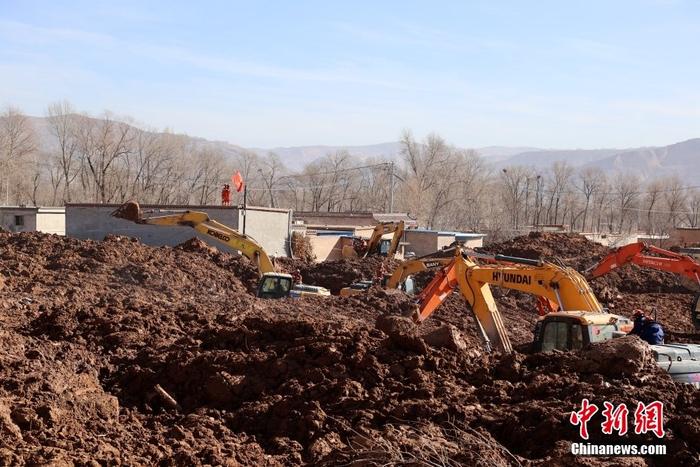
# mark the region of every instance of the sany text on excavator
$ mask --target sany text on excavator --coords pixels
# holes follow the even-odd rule
[[[638,242],[623,246],[612,252],[586,271],[592,279],[602,276],[619,267],[629,264],[634,264],[644,267],[678,274],[685,279],[685,283],[688,288],[697,292],[700,288],[700,264],[691,257],[660,248],[643,242]],[[691,317],[696,328],[700,328],[700,291],[695,296],[691,309]]]
[[[605,312],[584,277],[571,268],[541,261],[498,255],[493,256],[486,265],[476,264],[465,252],[457,251],[454,260],[442,269],[418,297],[418,308],[414,317],[419,322],[427,319],[457,286],[472,309],[479,329],[488,349],[494,348],[509,353],[512,349],[505,327],[490,290],[489,284],[529,293],[549,302],[551,311],[540,318],[535,330],[533,346],[535,351],[568,350],[581,349],[590,344],[624,336],[632,330],[632,322],[627,318]],[[650,345],[659,366],[669,373],[675,381],[700,385],[700,345],[690,344]]]
[[[193,211],[172,212],[167,214],[149,217],[145,216],[137,202],[129,201],[113,211],[112,216],[140,224],[164,226],[189,226],[207,238],[213,239],[231,248],[239,251],[258,267],[260,278],[256,296],[264,298],[298,297],[304,295],[330,295],[330,291],[322,287],[300,284],[294,284],[292,276],[288,274],[276,272],[273,262],[261,246],[251,237],[240,233],[235,230],[209,218],[205,212]]]
[[[405,229],[404,220],[397,222],[384,222],[376,225],[369,240],[365,240],[357,238],[353,246],[347,246],[342,249],[342,256],[345,258],[351,258],[364,257],[376,255],[386,256],[388,258],[394,258]],[[384,241],[382,236],[393,232],[393,239]]]

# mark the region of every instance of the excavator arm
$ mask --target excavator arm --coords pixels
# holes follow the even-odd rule
[[[449,264],[453,259],[451,256],[446,258],[429,258],[406,261],[399,265],[393,272],[386,282],[386,288],[396,289],[410,276],[421,272],[435,270],[443,267]]]
[[[469,269],[478,266],[467,258],[460,255],[455,257],[452,261],[436,274],[435,278],[426,287],[417,299],[418,307],[417,321],[421,322],[428,318],[446,299],[457,286],[474,313],[480,333],[486,344],[487,350],[494,349],[505,352],[512,352],[512,346],[488,284],[474,282],[469,276]]]
[[[393,259],[398,249],[399,244],[402,238],[404,233],[405,227],[404,221],[399,221],[396,226],[392,239],[390,243],[390,246],[387,252],[387,257]]]
[[[151,217],[145,217],[137,202],[129,201],[121,206],[111,214],[115,217],[129,220],[140,224],[166,226],[188,226],[200,233],[236,250],[251,260],[257,267],[261,277],[266,273],[275,272],[275,268],[270,258],[260,245],[252,238],[209,218],[207,213],[196,211],[187,211]]]
[[[632,263],[644,267],[674,273],[686,277],[696,284],[700,285],[700,264],[690,257],[650,245],[643,242],[637,242],[618,248],[589,269],[590,276],[594,278],[604,275],[617,268]],[[648,254],[653,252],[656,256]]]

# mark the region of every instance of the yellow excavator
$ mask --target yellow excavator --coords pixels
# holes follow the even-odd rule
[[[485,341],[487,350],[495,349],[510,353],[512,349],[505,327],[490,290],[490,285],[518,290],[536,296],[548,306],[540,309],[541,316],[534,330],[533,351],[578,350],[592,344],[627,335],[633,329],[633,323],[626,317],[608,313],[598,301],[585,278],[572,268],[543,261],[499,255],[486,259],[487,264],[478,264],[463,251],[457,250],[453,261],[442,269],[418,297],[416,313],[413,318],[419,322],[427,319],[457,286],[474,313],[478,327]],[[658,366],[667,372],[674,381],[700,386],[700,344],[658,344],[649,346]]]
[[[356,258],[361,256],[364,258],[368,256],[379,255],[389,258],[394,258],[405,229],[404,220],[397,222],[384,222],[376,225],[369,240],[359,239],[355,239],[353,246],[347,246],[343,247],[342,254],[343,258]],[[383,240],[383,235],[393,233],[392,240]]]
[[[582,275],[571,268],[541,261],[500,255],[494,255],[485,260],[490,264],[479,264],[463,250],[455,249],[455,255],[448,265],[441,269],[416,299],[418,307],[414,319],[419,322],[424,321],[440,306],[453,290],[457,287],[471,307],[487,347],[506,352],[512,351],[512,346],[490,289],[491,285],[517,290],[537,296],[541,305],[541,314],[545,314],[544,321],[557,319],[581,325],[585,320],[594,318],[618,327],[615,331],[624,332],[631,330],[632,324],[628,319],[607,314]],[[589,341],[596,338],[594,337],[588,336]],[[541,329],[549,329],[544,324]]]
[[[134,201],[128,201],[112,212],[112,216],[141,224],[163,226],[184,226],[191,227],[204,236],[215,240],[235,250],[239,251],[256,265],[260,276],[257,292],[257,296],[261,298],[278,298],[289,297],[296,298],[306,295],[330,295],[330,291],[326,288],[302,284],[295,284],[292,275],[283,273],[277,272],[271,259],[260,245],[252,237],[242,234],[227,226],[209,218],[207,212],[193,211],[170,212],[163,215],[153,216],[145,216],[138,203]]]

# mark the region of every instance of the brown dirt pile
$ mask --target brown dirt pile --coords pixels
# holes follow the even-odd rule
[[[418,329],[402,317],[412,305],[403,295],[374,290],[362,297],[265,301],[256,299],[236,274],[252,270],[246,262],[194,244],[180,248],[150,248],[125,238],[113,237],[101,243],[34,234],[0,234],[0,334],[0,464],[83,463],[94,460],[104,463],[183,465],[251,465],[336,464],[547,465],[580,462],[565,453],[578,432],[568,424],[568,414],[585,396],[597,403],[660,399],[666,403],[669,455],[653,462],[667,465],[692,464],[699,454],[698,391],[675,383],[656,369],[643,345],[632,337],[608,345],[612,347],[573,354],[486,356],[475,346],[471,320],[454,294],[431,321]],[[525,337],[535,319],[523,318],[526,299],[505,294],[499,297],[507,324]],[[157,392],[157,386],[174,398],[179,409]],[[651,438],[628,436],[629,442],[650,442]]]
[[[560,260],[566,265],[574,268],[583,273],[613,250],[587,239],[583,235],[541,232],[531,232],[530,234],[522,236],[500,243],[488,245],[484,250],[488,252],[533,259],[553,260]],[[627,265],[599,278],[590,281],[598,293],[606,289],[613,294],[618,292],[633,293],[688,293],[680,277],[673,274],[646,268],[642,268],[636,265]]]
[[[283,270],[290,272],[298,268],[301,272],[304,283],[316,285],[327,288],[334,294],[338,294],[340,289],[360,280],[372,280],[375,276],[378,269],[382,263],[386,264],[387,271],[391,271],[399,263],[394,260],[388,260],[384,257],[376,256],[372,256],[362,259],[345,259],[321,262],[317,263],[286,258],[276,258],[276,264]]]
[[[304,262],[313,262],[315,258],[309,238],[299,232],[293,232],[291,238],[291,247],[294,257]]]

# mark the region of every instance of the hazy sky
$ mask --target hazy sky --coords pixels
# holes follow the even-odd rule
[[[672,143],[700,135],[700,0],[582,1],[456,1],[452,2],[224,1],[0,1],[0,105],[12,104],[33,115],[43,115],[48,103],[66,98],[80,110],[96,113],[109,109],[160,129],[167,127],[188,134],[259,147],[323,144],[366,144],[396,140],[404,127],[421,136],[433,130],[459,146],[520,145],[543,147],[623,147]]]

